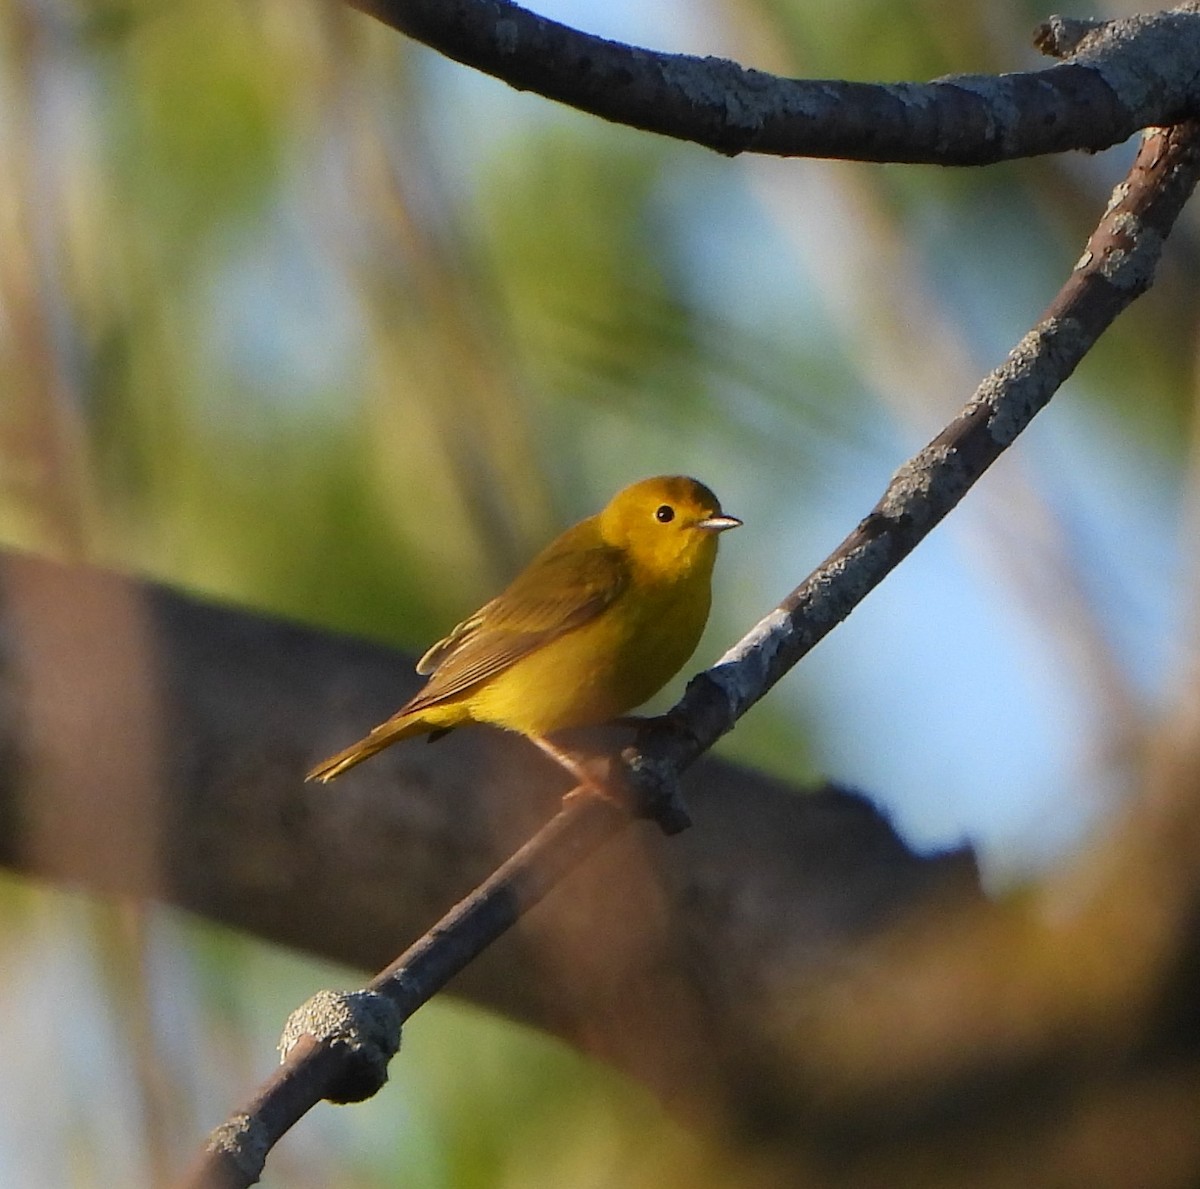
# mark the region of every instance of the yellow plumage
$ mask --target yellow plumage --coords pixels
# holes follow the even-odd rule
[[[579,777],[586,778],[571,759],[544,738],[549,732],[618,718],[651,697],[681,668],[693,651],[707,622],[718,533],[741,522],[722,513],[715,495],[695,479],[675,476],[644,480],[620,491],[602,512],[570,528],[538,554],[508,588],[432,647],[416,667],[430,678],[423,689],[398,712],[359,741],[316,766],[306,779],[328,781],[397,740],[475,722],[488,723],[524,734]]]

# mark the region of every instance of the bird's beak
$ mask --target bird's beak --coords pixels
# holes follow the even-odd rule
[[[706,518],[695,523],[696,528],[717,533],[741,526],[743,522],[738,518],[727,515],[719,515]]]

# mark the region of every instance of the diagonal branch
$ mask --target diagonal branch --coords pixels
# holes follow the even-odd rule
[[[1126,179],[1115,189],[1107,209],[1070,276],[1040,320],[980,386],[955,419],[921,451],[901,467],[872,511],[815,571],[710,670],[695,677],[665,725],[652,725],[645,740],[649,761],[668,774],[679,771],[708,748],[836,625],[940,522],[1046,404],[1120,312],[1150,286],[1164,241],[1200,175],[1200,123],[1191,122],[1168,129],[1149,129]]]
[[[1072,59],[1041,71],[991,75],[956,75],[926,83],[879,84],[782,78],[723,59],[664,53],[607,40],[549,20],[505,0],[349,0],[354,6],[451,58],[511,84],[614,122],[698,144],[731,156],[746,152],[873,161],[971,165],[1078,149],[1096,151],[1124,141],[1144,127],[1171,124],[1198,110],[1200,83],[1194,48],[1200,38],[1200,6],[1193,2],[1165,12],[1085,26],[1055,18],[1039,31],[1039,45]]]
[[[898,472],[874,509],[816,571],[712,669],[694,679],[669,717],[645,730],[641,750],[630,757],[631,776],[652,802],[671,804],[677,775],[730,727],[886,576],[955,505],[1052,396],[1115,317],[1151,284],[1163,242],[1200,176],[1200,123],[1148,131],[1127,179],[1119,186],[1072,274],[1037,325],[983,383],[955,420]],[[317,996],[289,1021],[283,1066],[247,1106],[218,1129],[187,1183],[191,1186],[247,1186],[256,1181],[268,1151],[287,1129],[323,1097],[345,1102],[367,1097],[382,1085],[404,1020],[586,857],[623,828],[627,820],[616,807],[595,797],[571,796],[550,823],[487,882],[358,994]]]

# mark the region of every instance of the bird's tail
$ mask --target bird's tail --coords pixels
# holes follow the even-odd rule
[[[374,728],[368,735],[341,751],[319,763],[307,773],[305,780],[326,783],[330,781],[398,740],[428,732],[435,728],[435,724],[426,722],[420,714],[400,713]]]

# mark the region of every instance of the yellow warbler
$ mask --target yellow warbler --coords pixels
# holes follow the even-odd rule
[[[680,669],[694,650],[708,618],[718,534],[742,522],[722,513],[718,500],[706,486],[688,477],[670,476],[644,480],[621,490],[601,512],[568,529],[539,554],[508,588],[432,646],[416,665],[430,679],[417,695],[365,737],[311,769],[306,779],[327,782],[394,742],[414,735],[443,732],[469,722],[488,723],[524,734],[586,784],[591,782],[573,758],[544,737],[550,732],[619,718],[654,694]]]

